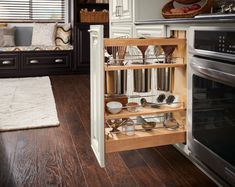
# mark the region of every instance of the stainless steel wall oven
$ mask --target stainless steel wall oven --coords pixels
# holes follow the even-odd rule
[[[200,27],[191,27],[189,34],[189,49],[188,84],[188,122],[189,128],[188,139],[188,143],[191,155],[196,161],[222,184],[222,186],[235,186],[235,28]]]

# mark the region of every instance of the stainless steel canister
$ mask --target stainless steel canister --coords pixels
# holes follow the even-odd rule
[[[171,83],[171,68],[161,68],[157,69],[157,89],[159,90],[166,91],[170,91]]]
[[[106,82],[105,87],[105,93],[110,95],[117,94],[126,94],[127,90],[127,70],[120,70],[116,71],[113,71],[111,76],[108,76],[106,71],[105,82]],[[109,73],[111,73],[110,71]]]
[[[151,82],[152,70],[150,69],[142,69],[138,70],[134,70],[134,92],[147,92],[151,91]]]
[[[114,84],[113,82],[114,88],[114,94],[126,94],[127,90],[127,70],[117,70],[119,71],[114,71]]]

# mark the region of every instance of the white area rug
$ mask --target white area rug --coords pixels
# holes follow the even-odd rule
[[[4,79],[0,79],[0,131],[24,129],[44,127],[54,126],[58,126],[59,124],[54,97],[53,94],[49,77],[36,77],[34,78],[22,78]]]

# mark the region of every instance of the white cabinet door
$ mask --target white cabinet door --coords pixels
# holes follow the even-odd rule
[[[104,59],[103,48],[104,50],[103,43],[103,26],[99,25],[91,25],[90,28],[90,63],[91,61],[90,68],[90,93],[91,97],[90,97],[91,123],[91,146],[99,163],[101,167],[105,166],[104,140]]]
[[[110,0],[109,4],[110,16],[110,21],[113,22],[131,22],[132,20],[132,0]]]
[[[121,21],[132,21],[132,8],[133,10],[132,4],[132,0],[122,0],[122,6],[123,8],[121,17]]]
[[[120,18],[118,10],[120,8],[117,6],[121,6],[122,5],[119,5],[119,1],[121,0],[110,0],[109,3],[109,12],[110,12],[109,14],[110,22],[118,22]]]
[[[126,25],[116,24],[112,24],[110,32],[110,38],[122,38],[124,37],[129,38],[133,36],[133,30],[131,25]]]
[[[134,37],[146,37],[144,38],[151,37],[165,37],[166,35],[166,27],[163,25],[136,25],[134,31]]]

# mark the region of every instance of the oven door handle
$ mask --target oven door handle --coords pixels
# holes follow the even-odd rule
[[[235,80],[235,75],[230,73],[223,72],[219,70],[213,69],[207,67],[203,67],[193,62],[191,62],[191,67],[197,71],[198,72],[204,75],[205,76],[213,78],[217,80],[222,80],[220,81],[225,82],[231,84],[231,83],[234,84]]]

